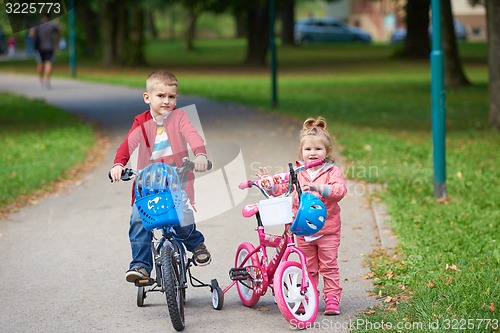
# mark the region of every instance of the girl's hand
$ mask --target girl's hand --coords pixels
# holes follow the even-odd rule
[[[302,184],[302,190],[308,192],[306,191],[315,192],[320,192],[321,190],[321,184],[309,183],[306,183]]]
[[[119,182],[121,179],[122,172],[124,168],[120,165],[116,165],[110,170],[110,174],[112,179],[113,184],[115,182]]]
[[[268,177],[270,175],[268,170],[264,167],[259,167],[260,174],[256,173],[257,176],[262,179],[263,178]]]

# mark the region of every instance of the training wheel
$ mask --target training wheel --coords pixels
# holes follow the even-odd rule
[[[139,286],[137,292],[137,306],[139,307],[143,307],[144,305],[144,299],[146,298],[146,294],[144,286]]]
[[[217,310],[221,310],[223,306],[224,297],[222,289],[220,288],[216,279],[213,279],[211,282],[212,303],[213,308]]]

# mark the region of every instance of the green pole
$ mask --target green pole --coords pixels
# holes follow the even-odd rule
[[[430,57],[431,65],[431,77],[432,107],[432,128],[433,150],[434,176],[434,194],[436,198],[441,199],[446,198],[446,172],[445,149],[446,125],[445,93],[444,84],[444,56],[442,51],[441,24],[441,0],[432,0],[431,4],[432,14],[432,49]]]
[[[75,26],[75,15],[74,0],[69,0],[70,5],[69,7],[70,9],[68,13],[69,23],[69,56],[71,76],[72,78],[76,78],[76,49]]]
[[[277,65],[276,56],[275,33],[275,0],[270,0],[269,3],[269,43],[271,55],[271,85],[272,103],[272,107],[276,108],[278,103],[277,92]]]

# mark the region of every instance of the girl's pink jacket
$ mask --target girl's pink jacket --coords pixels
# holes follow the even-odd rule
[[[173,152],[173,156],[169,156],[156,161],[150,160],[155,141],[157,126],[152,117],[150,109],[136,116],[132,125],[126,137],[117,150],[114,161],[114,165],[126,166],[133,152],[139,147],[137,169],[141,170],[151,163],[160,161],[169,164],[174,164],[181,166],[183,157],[188,157],[188,143],[195,156],[201,155],[206,155],[206,150],[203,139],[189,119],[186,113],[180,109],[174,109],[164,121],[166,132]],[[187,176],[186,192],[190,200],[191,204],[194,204],[194,174],[190,171]]]
[[[300,184],[311,182],[317,184],[323,184],[330,187],[329,196],[327,197],[323,197],[317,192],[311,192],[315,195],[319,197],[324,204],[327,210],[327,216],[324,227],[315,235],[323,235],[334,234],[340,232],[341,226],[340,212],[341,210],[338,202],[347,194],[347,189],[341,168],[333,163],[327,163],[312,180],[307,170],[300,171],[297,176]],[[293,212],[295,216],[298,209],[298,196],[295,192],[293,203]]]

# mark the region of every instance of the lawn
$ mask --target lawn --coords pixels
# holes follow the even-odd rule
[[[153,69],[161,67],[172,71],[179,77],[181,94],[204,96],[216,100],[239,103],[300,118],[319,115],[326,117],[337,143],[336,148],[347,158],[346,170],[377,170],[369,173],[346,172],[347,176],[366,182],[380,183],[384,189],[378,196],[387,207],[399,244],[392,254],[377,250],[368,258],[376,293],[382,301],[380,306],[366,311],[360,318],[373,325],[358,326],[358,331],[380,331],[376,324],[383,322],[385,331],[398,331],[398,325],[414,325],[419,331],[442,332],[461,328],[467,332],[498,331],[498,309],[500,290],[500,256],[498,233],[500,191],[498,187],[500,156],[497,151],[500,141],[500,134],[487,130],[488,98],[487,47],[483,44],[459,44],[465,70],[473,86],[446,91],[447,133],[446,149],[448,201],[439,203],[433,198],[433,167],[432,163],[430,73],[428,61],[411,62],[393,58],[396,46],[376,44],[370,46],[352,44],[278,48],[278,83],[279,105],[277,110],[271,110],[269,68],[247,68],[241,65],[244,55],[244,44],[241,40],[198,41],[194,53],[186,53],[181,42],[150,41],[146,50],[150,67],[102,69],[96,61],[82,60],[77,71],[80,79],[143,87],[145,76]],[[68,66],[64,63],[66,55],[60,55],[56,75],[68,76]],[[30,63],[19,63],[16,68],[20,71],[30,71]],[[0,70],[9,70],[13,64],[0,64]],[[440,325],[438,330],[433,329],[436,323]]]
[[[88,157],[88,152],[95,143],[94,129],[89,125],[83,122],[67,112],[47,104],[41,100],[31,100],[15,95],[4,93],[0,93],[1,106],[0,111],[0,154],[2,161],[0,168],[0,213],[7,212],[20,205],[24,205],[45,192],[53,191],[55,182],[72,178],[70,171],[80,164],[84,163]],[[12,205],[17,199],[17,204]]]

